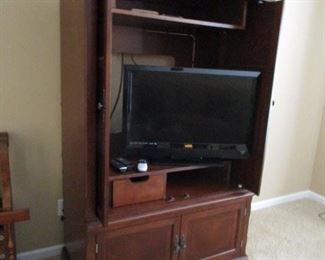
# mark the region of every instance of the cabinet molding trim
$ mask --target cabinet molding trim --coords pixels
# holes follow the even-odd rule
[[[52,246],[49,247],[41,248],[34,250],[18,253],[17,258],[19,260],[32,260],[30,259],[36,260],[40,260],[45,258],[58,256],[61,255],[62,250],[64,246],[63,244],[60,244]]]

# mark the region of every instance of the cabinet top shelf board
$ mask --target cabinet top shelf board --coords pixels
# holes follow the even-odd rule
[[[141,27],[146,27],[146,24],[150,25],[154,21],[162,24],[168,23],[172,23],[182,25],[201,26],[224,29],[234,29],[245,30],[245,23],[239,25],[233,24],[224,23],[207,21],[202,20],[198,20],[186,18],[159,14],[142,12],[134,10],[128,10],[116,8],[112,8],[112,11],[114,19],[114,23],[118,25],[125,25],[136,26],[140,24]]]

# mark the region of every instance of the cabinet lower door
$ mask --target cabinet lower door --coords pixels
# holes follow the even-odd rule
[[[218,208],[208,210],[186,215],[183,214],[181,226],[181,243],[180,260],[216,259],[232,259],[240,256],[243,233],[245,222],[245,203],[240,204],[233,204]]]
[[[105,259],[110,260],[161,260],[178,259],[178,254],[174,247],[175,243],[177,245],[175,240],[176,236],[179,232],[180,218],[171,218],[159,221],[128,227],[109,232],[108,233],[105,238]]]

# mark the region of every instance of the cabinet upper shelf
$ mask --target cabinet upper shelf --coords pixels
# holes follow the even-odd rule
[[[159,28],[161,27],[164,28],[168,25],[188,26],[191,27],[201,26],[208,27],[224,29],[234,29],[243,30],[245,29],[246,11],[246,6],[243,12],[243,16],[241,24],[235,24],[218,22],[201,20],[186,18],[177,16],[173,16],[161,14],[156,13],[144,12],[137,10],[131,10],[115,8],[112,8],[113,18],[114,24],[119,25],[140,27],[148,29]]]

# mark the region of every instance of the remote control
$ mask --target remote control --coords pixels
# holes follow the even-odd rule
[[[116,157],[118,158],[113,158],[117,161],[118,161],[126,166],[128,169],[129,170],[134,168],[134,164],[133,163],[129,161],[124,158],[120,157]]]
[[[111,165],[114,166],[112,167],[121,173],[123,173],[127,172],[128,168],[126,165],[115,159],[112,159],[111,161]]]

